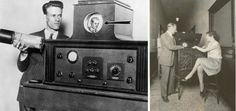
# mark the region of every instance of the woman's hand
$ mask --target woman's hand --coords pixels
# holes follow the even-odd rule
[[[192,49],[197,49],[198,46],[193,46]]]

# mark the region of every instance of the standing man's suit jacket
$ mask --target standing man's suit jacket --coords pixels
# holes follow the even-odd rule
[[[28,54],[27,58],[23,61],[20,61],[20,55],[19,55],[17,63],[18,69],[22,72],[24,72],[20,81],[20,86],[18,94],[17,100],[20,101],[23,99],[22,84],[27,81],[34,79],[35,80],[43,80],[44,78],[44,60],[42,51],[41,51],[38,49],[28,49]],[[33,35],[45,38],[44,30],[41,30],[41,31],[30,34]],[[57,39],[69,39],[69,37],[59,32],[58,33]]]
[[[180,47],[182,46],[177,46],[174,37],[171,37],[166,31],[165,33],[161,35],[161,40],[160,38],[161,45],[160,60],[161,61],[159,61],[161,65],[170,66],[172,66],[174,63],[175,52],[174,51],[182,48]]]

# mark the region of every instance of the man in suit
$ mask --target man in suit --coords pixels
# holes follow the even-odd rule
[[[177,33],[177,28],[176,24],[172,23],[168,23],[167,27],[167,31],[161,35],[161,40],[160,38],[161,45],[161,49],[159,62],[161,66],[162,75],[161,82],[161,95],[164,102],[169,102],[168,95],[169,95],[175,92],[175,52],[173,51],[184,48],[181,46],[176,45],[176,42],[173,35],[176,31]]]
[[[22,111],[35,110],[32,108],[30,108],[22,103],[24,98],[23,89],[22,84],[27,81],[32,82],[34,82],[41,83],[44,77],[44,66],[43,51],[38,49],[33,49],[29,48],[25,45],[23,43],[17,42],[19,43],[13,43],[13,45],[21,51],[17,62],[18,69],[22,72],[24,72],[20,82],[20,86],[17,99],[19,101],[20,107],[20,111]],[[46,19],[46,28],[40,31],[31,34],[33,35],[42,37],[44,39],[53,39],[51,40],[58,39],[68,39],[69,37],[65,35],[60,32],[59,31],[62,19],[62,17],[63,3],[59,1],[48,1],[50,2],[44,4],[42,8]]]

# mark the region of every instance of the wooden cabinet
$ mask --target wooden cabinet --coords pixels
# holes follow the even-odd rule
[[[24,95],[28,96],[25,96],[23,102],[25,106],[38,110],[42,111],[98,111],[147,111],[148,107],[147,101],[147,97],[146,95],[142,95],[126,93],[110,91],[81,88],[67,87],[51,85],[48,85],[40,83],[31,83],[25,82],[23,85]]]
[[[176,73],[177,71],[176,76],[179,78],[184,78],[192,69],[194,65],[196,60],[198,59],[196,58],[205,57],[205,54],[195,49],[189,48],[183,48],[185,49],[178,50],[177,53],[177,58]]]
[[[182,88],[181,83],[181,79],[182,79],[189,74],[193,67],[197,59],[197,58],[204,57],[205,57],[205,54],[195,49],[189,48],[183,48],[185,49],[178,50],[176,56],[177,56],[176,73],[177,83],[178,97],[180,100],[183,91]]]
[[[182,94],[181,79],[182,79],[189,74],[189,73],[192,69],[197,59],[198,58],[202,57],[206,57],[207,56],[203,53],[195,49],[192,49],[192,47],[199,44],[201,38],[201,34],[195,34],[191,33],[191,34],[180,33],[176,33],[175,36],[177,46],[178,45],[183,45],[183,43],[187,44],[187,47],[183,49],[179,50],[176,51],[176,68],[175,66],[176,71],[177,87],[178,92],[179,96],[179,100]]]

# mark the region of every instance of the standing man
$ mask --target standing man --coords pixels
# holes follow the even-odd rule
[[[177,28],[176,24],[172,23],[168,23],[167,27],[167,31],[163,34],[161,36],[161,40],[160,38],[161,46],[160,59],[159,63],[160,62],[162,74],[161,81],[161,95],[164,102],[169,102],[168,95],[169,95],[175,92],[175,52],[173,51],[184,48],[181,46],[176,45],[176,42],[173,35],[176,31],[177,33]]]
[[[19,101],[20,107],[20,111],[31,111],[35,109],[24,105],[23,101],[25,96],[23,91],[23,87],[22,84],[27,81],[41,83],[44,77],[44,66],[43,51],[41,51],[37,49],[33,49],[29,48],[25,45],[19,42],[17,43],[12,44],[21,51],[17,62],[18,68],[21,72],[24,72],[20,82],[20,85],[17,100]],[[33,35],[42,37],[44,39],[53,39],[51,40],[58,39],[68,39],[69,37],[65,35],[60,32],[59,31],[62,19],[62,17],[63,3],[59,1],[48,1],[50,2],[46,3],[42,6],[42,9],[46,19],[46,28],[40,31],[31,34]]]

